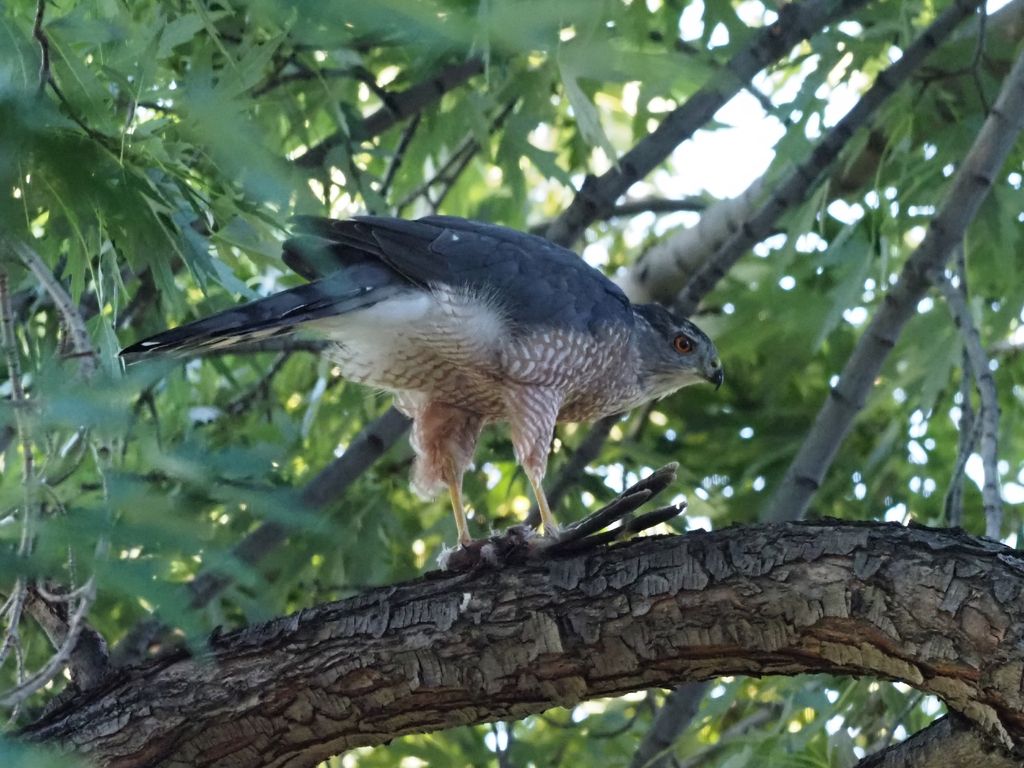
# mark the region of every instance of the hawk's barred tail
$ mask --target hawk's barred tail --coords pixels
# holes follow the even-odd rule
[[[296,333],[309,322],[369,307],[406,289],[408,283],[383,264],[367,261],[335,272],[321,280],[284,291],[258,301],[249,303],[153,336],[123,349],[119,355],[129,363],[136,361],[140,356],[152,354],[180,356],[227,347],[276,335]]]

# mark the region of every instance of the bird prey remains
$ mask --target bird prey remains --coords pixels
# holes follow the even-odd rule
[[[392,391],[396,407],[413,419],[411,442],[416,455],[412,476],[413,491],[430,498],[445,486],[450,492],[461,545],[471,542],[460,488],[484,425],[509,421],[515,454],[534,491],[546,534],[557,530],[541,486],[556,421],[586,422],[624,411],[698,381],[721,385],[724,373],[713,343],[697,326],[658,305],[632,305],[618,287],[574,253],[540,237],[503,227],[447,216],[432,216],[413,221],[364,215],[345,221],[303,216],[295,220],[296,237],[283,243],[285,263],[312,282],[154,336],[121,351],[127,360],[154,353],[188,354],[275,335],[308,330],[332,342],[325,353],[349,380]]]

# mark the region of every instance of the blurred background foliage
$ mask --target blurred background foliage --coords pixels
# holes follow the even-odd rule
[[[153,333],[299,282],[280,262],[278,244],[295,212],[343,217],[366,211],[412,218],[437,211],[538,231],[569,205],[586,174],[601,174],[701,86],[729,77],[722,67],[778,10],[754,0],[332,0],[55,0],[37,27],[35,1],[5,0],[0,6],[0,237],[29,243],[78,305],[100,364],[96,376],[83,380],[51,294],[4,249],[28,408],[22,408],[27,441],[18,437],[9,374],[0,388],[0,593],[25,574],[75,584],[94,574],[98,590],[89,621],[112,645],[154,614],[176,631],[166,641],[198,642],[213,626],[237,626],[423,573],[455,532],[447,498],[423,504],[407,488],[411,452],[404,438],[322,510],[312,513],[299,492],[388,407],[387,397],[343,382],[333,367],[302,347],[120,368],[118,348]],[[709,296],[696,317],[718,344],[727,374],[721,391],[697,387],[623,418],[555,512],[568,521],[598,506],[649,469],[677,460],[691,514],[678,528],[757,521],[856,341],[943,196],[951,172],[972,142],[1020,43],[1015,0],[983,37],[976,17],[944,45],[849,144],[837,166]],[[961,345],[948,311],[937,296],[923,300],[813,503],[811,515],[944,524],[943,498],[957,454]],[[672,752],[682,765],[844,765],[927,724],[942,707],[900,684],[824,678],[718,680]],[[807,155],[841,99],[856,99],[946,3],[881,0],[817,34],[757,78],[743,115],[781,136],[766,169],[738,168],[728,153],[714,160],[721,176],[750,180],[766,170],[766,189]],[[344,765],[628,765],[665,697],[654,691],[508,723],[407,738],[332,761]],[[1022,378],[1021,152],[1019,147],[966,238],[971,306],[993,361],[1002,414],[999,454],[1006,506],[1002,534],[1015,547],[1023,501]],[[673,211],[635,210],[594,223],[577,249],[610,275],[622,275],[642,251],[696,221],[716,200],[678,154],[633,188],[624,202],[687,198]],[[507,431],[488,430],[466,483],[476,536],[522,518],[529,508],[528,484],[515,467]],[[288,541],[252,567],[231,554],[242,537],[268,521],[288,527]],[[35,458],[36,543],[31,556],[16,556],[25,506],[25,450]],[[203,569],[231,575],[231,584],[200,610],[191,610],[185,584]],[[556,476],[589,432],[584,425],[559,427],[548,478]],[[23,663],[37,669],[53,652],[45,636],[27,619],[20,628]],[[984,531],[978,486],[966,483],[964,527]],[[18,723],[30,719],[65,682],[60,676],[20,708]],[[696,139],[705,142],[732,128],[720,114]],[[0,764],[35,764],[0,741]],[[41,48],[45,40],[53,85],[40,89]],[[0,671],[3,688],[18,676],[14,654]]]

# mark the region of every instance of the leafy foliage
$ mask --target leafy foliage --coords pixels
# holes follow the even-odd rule
[[[407,489],[411,449],[401,440],[325,510],[310,509],[300,490],[388,407],[384,397],[343,382],[330,364],[299,348],[121,368],[116,351],[147,335],[299,282],[280,262],[278,244],[295,212],[343,217],[366,211],[414,217],[437,211],[526,228],[543,226],[569,205],[586,174],[601,174],[707,82],[776,14],[757,2],[432,0],[228,1],[204,2],[69,0],[47,5],[37,34],[35,2],[8,0],[0,9],[0,237],[29,243],[79,306],[100,365],[95,378],[83,381],[53,298],[1,241],[29,407],[9,400],[0,412],[0,591],[8,595],[21,575],[78,584],[94,574],[98,593],[89,621],[112,644],[153,613],[191,644],[215,627],[252,622],[426,571],[455,532],[446,498],[425,505]],[[979,128],[1019,45],[1013,26],[975,22],[945,44],[848,144],[841,160],[780,223],[779,232],[736,266],[707,299],[697,319],[716,341],[728,372],[721,392],[698,388],[634,413],[615,425],[597,463],[573,485],[556,514],[570,520],[610,499],[635,474],[678,460],[692,525],[721,526],[758,519],[865,326],[916,244]],[[956,327],[938,294],[921,302],[814,501],[812,515],[944,524],[943,496],[957,456],[962,351]],[[857,756],[926,725],[941,708],[901,685],[822,679],[719,680],[672,751],[707,765],[851,765]],[[767,120],[786,129],[767,173],[769,186],[810,152],[839,100],[862,91],[946,4],[888,0],[817,34],[755,80]],[[414,737],[332,761],[347,766],[486,764],[628,765],[664,698],[659,692],[508,723]],[[1002,413],[999,455],[1007,500],[1024,501],[1020,335],[1024,274],[1019,268],[1022,148],[1018,146],[965,240],[971,308],[992,358]],[[527,481],[516,469],[507,432],[488,431],[466,484],[475,535],[520,519],[529,507]],[[645,214],[598,221],[587,234],[586,256],[614,275],[697,213]],[[232,550],[266,521],[287,527],[288,541],[253,565]],[[671,158],[629,196],[672,196],[688,172]],[[210,570],[231,577],[230,585],[200,610],[191,609],[185,583]],[[548,476],[557,476],[588,434],[584,426],[560,426]],[[53,653],[42,631],[26,619],[18,655],[34,670]],[[964,528],[984,532],[980,492],[966,483]],[[38,508],[34,550],[17,554],[28,506]],[[64,684],[58,677],[18,712],[27,720]],[[48,758],[25,757],[4,740],[0,764],[43,765]],[[1006,507],[1001,534],[1015,541],[1022,522],[1018,506]],[[412,106],[401,98],[425,82],[432,94]],[[0,668],[2,688],[16,683],[17,663]],[[469,60],[480,62],[469,79],[452,73]],[[26,451],[36,460],[35,476],[25,476]],[[721,113],[708,134],[729,129]]]

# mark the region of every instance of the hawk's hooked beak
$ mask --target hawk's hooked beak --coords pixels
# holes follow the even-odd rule
[[[705,373],[706,380],[715,385],[716,391],[720,388],[724,380],[724,373],[720,359],[716,356],[706,368]]]

